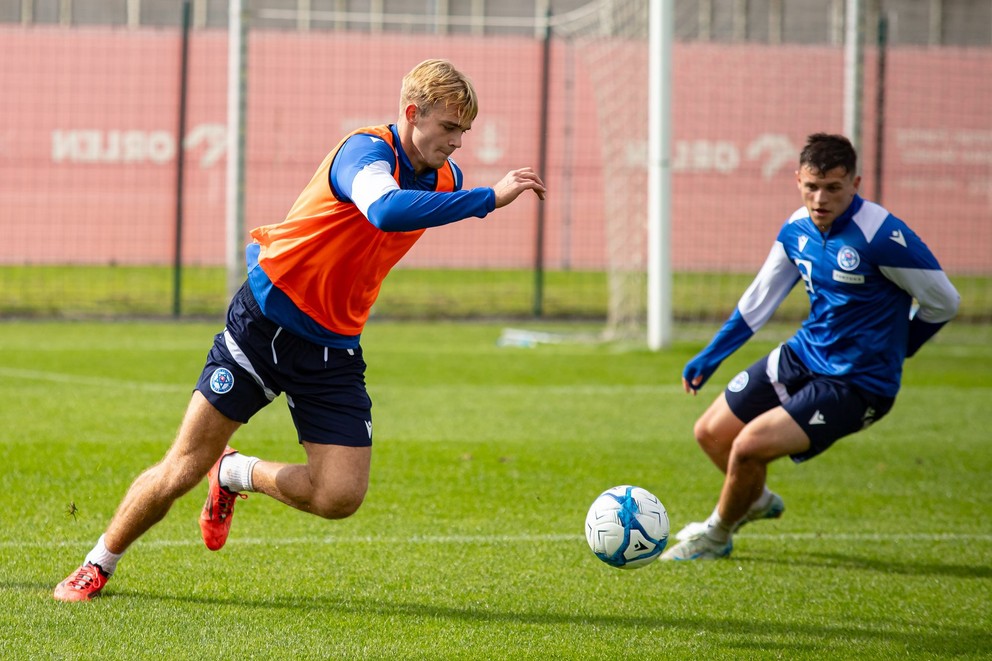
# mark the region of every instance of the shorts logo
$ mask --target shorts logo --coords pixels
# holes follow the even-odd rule
[[[841,269],[848,271],[853,271],[860,265],[860,257],[857,251],[849,246],[845,245],[840,248],[837,257],[837,262]]]
[[[225,394],[233,388],[234,382],[234,376],[227,368],[217,368],[210,377],[210,389],[215,393],[221,395]]]
[[[747,386],[749,378],[747,371],[742,371],[735,376],[730,382],[728,386],[728,390],[735,393],[740,392]]]

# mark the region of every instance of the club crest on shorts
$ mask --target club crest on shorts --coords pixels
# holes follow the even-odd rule
[[[210,381],[210,388],[214,393],[222,395],[227,393],[233,388],[234,382],[234,375],[227,369],[222,367],[216,369],[211,376]]]
[[[742,371],[735,376],[730,382],[727,387],[731,392],[741,392],[747,385],[750,377],[746,371]]]

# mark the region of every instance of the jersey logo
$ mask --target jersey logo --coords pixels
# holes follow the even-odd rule
[[[837,259],[838,264],[844,271],[853,271],[860,265],[860,257],[857,251],[848,245],[843,245],[838,252]]]
[[[384,142],[382,139],[374,136],[368,136],[373,143],[377,143]]]
[[[904,247],[908,246],[901,230],[894,230],[891,234],[889,238],[893,241]]]
[[[819,410],[816,410],[812,417],[810,419],[808,424],[813,425],[821,425],[826,424],[825,418]]]
[[[801,235],[798,240],[798,247],[800,252],[803,251],[808,241],[808,237],[805,235]]]

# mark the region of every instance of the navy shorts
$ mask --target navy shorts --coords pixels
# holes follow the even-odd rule
[[[894,403],[894,398],[874,394],[858,388],[845,379],[814,373],[805,366],[792,349],[783,344],[733,378],[725,390],[725,397],[733,413],[745,423],[778,406],[782,406],[807,434],[812,444],[808,451],[790,456],[797,464],[823,452],[840,438],[864,429],[887,414]]]
[[[230,419],[244,423],[284,391],[300,441],[357,447],[371,446],[372,440],[371,401],[366,390],[364,375],[366,367],[361,349],[334,349],[318,345],[286,331],[264,316],[246,282],[233,298],[227,313],[227,326],[217,334],[196,387],[214,407]]]

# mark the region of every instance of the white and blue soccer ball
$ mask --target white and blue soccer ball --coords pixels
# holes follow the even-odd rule
[[[621,485],[607,490],[594,500],[588,512],[585,524],[587,541],[594,554],[602,561],[612,566],[625,569],[637,568],[647,565],[658,558],[666,546],[668,540],[670,525],[666,509],[657,497],[643,488],[629,485]]]

